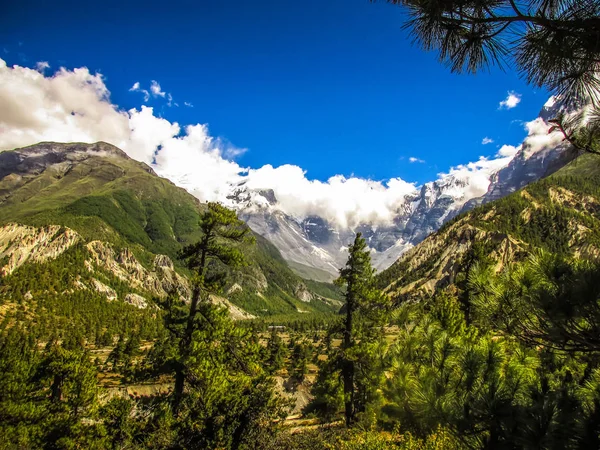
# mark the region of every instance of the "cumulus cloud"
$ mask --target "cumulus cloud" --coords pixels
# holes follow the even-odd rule
[[[46,61],[40,61],[36,63],[36,70],[40,72],[43,72],[50,67],[49,63]]]
[[[150,90],[153,96],[157,97],[159,96],[164,98],[166,94],[166,92],[162,91],[160,85],[157,81],[153,80],[151,82]]]
[[[524,148],[527,156],[545,149],[557,146],[564,140],[564,136],[558,130],[548,134],[549,128],[548,124],[541,118],[537,118],[533,120],[525,123],[525,128],[528,132],[528,135],[523,143]]]
[[[404,207],[421,188],[399,178],[381,181],[335,175],[325,181],[311,180],[303,169],[294,165],[273,166],[269,164],[259,168],[243,168],[234,158],[247,150],[210,135],[207,124],[181,125],[155,115],[153,108],[146,106],[125,111],[111,103],[109,91],[101,74],[91,72],[86,68],[60,69],[49,77],[33,69],[18,66],[10,67],[0,60],[0,151],[30,145],[41,141],[86,142],[106,141],[124,150],[129,156],[152,166],[158,174],[168,178],[202,200],[227,202],[227,197],[236,186],[244,185],[251,189],[272,189],[278,201],[278,207],[288,214],[301,218],[317,214],[341,227],[352,227],[362,223],[390,223],[398,209]],[[502,146],[494,158],[481,158],[475,162],[454,167],[440,175],[436,183],[446,183],[450,176],[463,180],[462,191],[455,193],[466,200],[486,193],[492,174],[507,164],[521,147]],[[549,135],[543,121],[538,119],[526,124],[529,135],[524,144],[527,152],[554,144],[561,136]],[[131,91],[151,94],[136,81]],[[419,158],[413,157],[408,161],[419,162]],[[163,92],[157,83],[157,92]]]
[[[498,109],[510,109],[514,108],[520,103],[521,99],[521,95],[513,91],[508,91],[506,99],[499,102],[499,106]]]
[[[425,163],[425,161],[416,157],[409,157],[409,162],[412,163]]]
[[[308,179],[304,170],[294,165],[285,165],[277,167],[266,165],[258,169],[249,170],[246,177],[248,189],[273,189],[278,201],[284,208],[286,213],[299,217],[318,215],[342,227],[355,226],[360,223],[390,223],[397,208],[405,203],[405,196],[417,192],[416,186],[399,178],[393,178],[384,183],[355,177],[347,178],[341,175],[335,175],[325,182]]]
[[[446,195],[461,199],[465,202],[471,199],[479,197],[486,193],[491,182],[491,176],[509,163],[513,156],[505,157],[500,156],[492,159],[482,156],[478,161],[453,167],[446,173],[442,173],[438,174],[439,178],[435,183],[443,185],[449,179],[462,181],[459,185],[454,185],[455,192],[451,191],[445,191]]]
[[[484,137],[481,143],[483,144],[481,145],[486,145],[490,144],[494,142],[494,140],[488,137]]]
[[[521,146],[516,147],[514,146],[505,144],[499,148],[498,153],[497,151],[497,156],[502,158],[505,157],[512,157],[523,147]]]

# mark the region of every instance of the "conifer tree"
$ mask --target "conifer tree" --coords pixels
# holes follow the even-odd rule
[[[359,356],[363,358],[367,356],[356,350],[357,337],[361,337],[361,346],[364,350],[371,340],[373,328],[381,324],[381,311],[384,304],[382,294],[373,287],[374,270],[371,264],[370,251],[361,233],[357,233],[354,242],[349,247],[349,256],[345,267],[340,270],[340,276],[335,282],[339,285],[345,287],[345,295],[342,350],[340,357],[339,365],[343,381],[344,397],[344,410],[346,425],[350,426],[354,421],[357,413],[364,409],[366,389],[373,387],[357,382],[361,374],[357,374],[357,360]],[[364,323],[357,323],[360,319]],[[368,370],[361,375],[368,374]]]
[[[568,100],[599,99],[600,80],[597,76],[600,64],[600,3],[592,0],[470,0],[463,1],[429,0],[388,0],[388,2],[406,7],[409,13],[409,19],[405,27],[411,30],[414,38],[425,50],[437,50],[440,61],[445,63],[455,72],[474,72],[494,64],[502,66],[513,63],[529,82],[538,87],[544,87]]]
[[[186,367],[186,360],[190,355],[194,332],[201,328],[215,327],[203,311],[210,307],[210,294],[218,291],[226,273],[222,269],[239,267],[244,261],[243,254],[237,245],[253,240],[248,228],[237,216],[235,212],[226,208],[218,203],[208,203],[206,211],[202,215],[199,223],[202,236],[198,242],[188,246],[183,249],[180,256],[186,261],[189,268],[193,271],[191,300],[184,327],[179,342],[179,362],[176,367],[175,377],[174,402],[177,410],[181,402],[184,392],[187,372]]]
[[[266,352],[267,350],[267,361],[266,361],[269,371],[272,373],[276,372],[284,366],[287,350],[279,334],[275,328],[273,328],[270,335],[267,345]]]

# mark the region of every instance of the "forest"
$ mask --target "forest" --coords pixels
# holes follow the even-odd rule
[[[0,324],[0,435],[3,448],[96,448],[100,449],[151,448],[266,448],[428,449],[457,448],[596,448],[600,447],[600,283],[600,265],[592,259],[574,257],[566,249],[562,236],[570,228],[569,210],[561,213],[565,220],[553,220],[550,234],[537,219],[519,225],[504,221],[499,226],[528,244],[529,256],[498,272],[492,246],[478,241],[461,260],[454,281],[417,302],[385,292],[391,272],[376,274],[371,265],[369,248],[359,233],[349,249],[349,258],[336,283],[342,290],[343,305],[338,315],[327,312],[232,321],[227,310],[207,300],[211,292],[219,292],[232,269],[245,265],[244,251],[255,239],[233,211],[211,202],[199,219],[202,239],[181,249],[178,256],[193,278],[192,301],[186,304],[175,291],[164,298],[155,297],[152,308],[142,309],[86,291],[65,289],[74,279],[85,280],[84,247],[81,243],[51,262],[27,264],[2,279],[2,320]],[[544,180],[527,188],[541,199],[549,186],[558,184],[596,196],[598,183],[592,178],[579,182],[571,174]],[[390,269],[396,279],[409,283],[417,275],[401,264]],[[482,227],[478,220],[491,206],[469,212],[469,221]],[[501,209],[521,198],[518,193],[492,205]],[[593,210],[585,220],[596,224],[598,211]],[[547,215],[562,210],[548,204]],[[590,244],[595,244],[595,227],[591,227]],[[296,396],[305,395],[307,401],[296,403]],[[119,292],[119,279],[111,282]]]

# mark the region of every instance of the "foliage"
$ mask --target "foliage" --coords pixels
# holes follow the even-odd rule
[[[504,65],[509,56],[528,81],[539,87],[544,87],[571,100],[579,100],[592,97],[595,101],[600,87],[597,75],[600,51],[600,5],[592,1],[563,0],[547,1],[523,0],[446,1],[400,0],[387,0],[391,3],[402,5],[408,9],[409,19],[405,27],[411,30],[414,38],[425,50],[436,50],[441,61],[445,63],[455,72],[476,72],[493,64]]]
[[[330,351],[328,364],[322,365],[318,381],[315,386],[315,400],[312,407],[323,414],[329,416],[333,414],[339,394],[339,381],[341,377],[343,387],[344,413],[347,426],[353,425],[358,414],[366,413],[369,406],[378,400],[377,386],[383,373],[381,361],[383,346],[382,324],[386,306],[385,298],[373,286],[374,270],[371,265],[370,251],[360,233],[358,233],[353,244],[349,246],[349,257],[346,266],[340,270],[340,276],[335,282],[345,287],[344,321],[340,330],[342,337],[341,348]]]

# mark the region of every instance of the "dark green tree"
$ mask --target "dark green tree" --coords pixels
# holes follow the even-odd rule
[[[310,350],[307,344],[303,342],[296,342],[292,350],[290,358],[289,371],[290,376],[294,378],[298,382],[302,382],[308,372],[308,365],[310,354]]]
[[[345,267],[340,270],[340,277],[334,282],[345,288],[345,294],[343,334],[339,364],[343,381],[344,391],[344,406],[346,425],[350,426],[354,421],[357,413],[363,411],[368,401],[368,390],[374,386],[361,382],[364,377],[373,373],[369,363],[369,345],[376,340],[378,329],[382,324],[382,313],[385,309],[385,301],[380,291],[374,288],[374,275],[375,271],[371,265],[370,251],[361,233],[357,233],[354,242],[349,247],[349,256]],[[360,338],[360,346],[357,348],[357,338]]]
[[[270,373],[273,373],[283,368],[287,354],[287,349],[278,333],[276,328],[273,328],[267,342],[266,355],[267,358],[266,363]]]
[[[531,257],[529,261],[513,268],[498,276],[493,276],[484,268],[479,268],[471,273],[469,280],[470,289],[476,293],[473,298],[482,322],[515,335],[530,345],[539,345],[573,353],[578,352],[596,354],[600,353],[600,284],[598,280],[600,276],[600,267],[597,263],[589,261],[570,261],[562,257],[549,254],[541,254]]]
[[[440,61],[446,64],[455,72],[474,72],[495,64],[502,66],[512,62],[525,78],[536,86],[544,87],[568,100],[598,99],[600,80],[597,76],[600,63],[600,3],[591,0],[387,0],[391,3],[408,8],[409,19],[405,26],[411,31],[414,38],[425,50],[437,50]]]
[[[177,410],[184,395],[186,379],[189,374],[187,367],[187,361],[191,356],[194,333],[201,329],[215,327],[206,316],[204,310],[210,310],[210,295],[218,291],[224,279],[224,270],[241,266],[244,262],[243,254],[238,245],[254,240],[245,223],[238,218],[235,212],[226,208],[218,203],[208,203],[205,211],[202,215],[199,223],[202,236],[198,242],[188,246],[183,249],[180,256],[185,260],[189,268],[193,271],[191,300],[184,327],[179,338],[179,361],[176,366],[175,377],[174,402]]]

